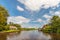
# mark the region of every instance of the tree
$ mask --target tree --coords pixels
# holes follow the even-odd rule
[[[47,30],[47,32],[57,33],[60,32],[60,17],[58,16],[53,16],[51,20],[50,19],[50,23],[48,23],[48,26],[44,27],[46,28],[42,30]]]
[[[14,24],[14,26],[16,26],[19,31],[21,29],[21,25],[17,24]]]
[[[0,6],[0,28],[4,30],[4,26],[8,25],[7,24],[7,18],[9,15],[7,11],[4,7]]]
[[[53,32],[57,32],[57,31],[60,27],[60,17],[58,16],[53,16],[53,18],[51,20],[51,25]]]
[[[12,22],[9,23],[10,26],[14,26],[19,30],[21,30],[21,25],[17,24],[15,24]]]

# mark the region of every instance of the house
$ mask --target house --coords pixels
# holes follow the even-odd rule
[[[45,29],[47,25],[45,25],[41,28],[44,29]]]
[[[10,26],[10,30],[17,30],[17,27],[15,26]]]

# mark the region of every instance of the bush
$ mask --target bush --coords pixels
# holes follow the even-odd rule
[[[58,28],[57,33],[60,33],[60,29],[59,30]]]

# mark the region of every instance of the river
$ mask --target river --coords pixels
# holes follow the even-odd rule
[[[40,31],[34,30],[30,30],[32,31],[23,31],[19,32],[7,33],[0,33],[0,40],[60,40],[60,33],[59,35],[53,34],[49,35],[51,34],[47,34]]]

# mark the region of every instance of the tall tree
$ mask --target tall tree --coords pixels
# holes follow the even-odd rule
[[[53,18],[51,20],[51,25],[53,32],[57,32],[58,30],[59,28],[60,30],[60,17],[58,16],[53,16]]]
[[[0,6],[0,27],[1,29],[4,28],[5,25],[7,25],[7,18],[9,15],[6,9],[2,6]]]

